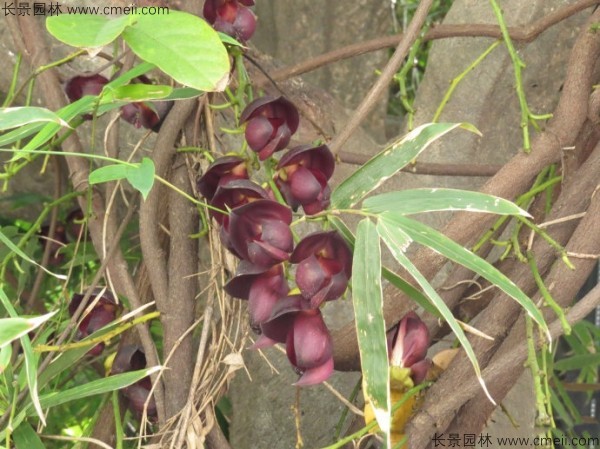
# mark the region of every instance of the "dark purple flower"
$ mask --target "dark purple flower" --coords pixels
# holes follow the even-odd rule
[[[115,298],[111,292],[105,291],[101,297],[96,302],[96,298],[100,291],[96,289],[90,298],[90,305],[94,300],[96,303],[92,309],[85,315],[80,320],[75,339],[80,340],[88,336],[115,320],[117,315],[123,307],[116,302]],[[73,316],[85,295],[79,294],[74,294],[69,305],[69,314]],[[103,351],[105,344],[100,342],[87,353],[92,356],[97,356]]]
[[[261,187],[257,184],[246,179],[233,179],[219,186],[216,191],[210,202],[211,206],[215,207],[222,210],[233,209],[259,199],[268,199],[268,193]],[[213,216],[218,223],[223,225],[228,229],[228,217],[225,215],[216,211],[210,211],[211,216]]]
[[[228,231],[231,243],[236,253],[256,266],[269,267],[288,259],[293,247],[293,239],[289,226],[292,219],[292,213],[289,208],[271,200],[260,199],[232,209],[229,219]]]
[[[112,364],[111,375],[140,370],[146,368],[146,359],[142,348],[136,345],[124,345],[119,350]],[[137,419],[140,419],[143,413],[144,405],[149,395],[152,388],[152,383],[148,376],[121,390],[126,400],[130,409]],[[157,418],[157,411],[154,397],[152,397],[148,403],[147,414],[149,421],[156,422]]]
[[[203,14],[207,21],[213,25],[214,29],[229,35],[243,42],[249,40],[254,33],[256,26],[256,17],[253,13],[247,6],[255,5],[253,0],[206,0],[204,5]]]
[[[289,288],[284,272],[282,264],[278,264],[270,268],[257,267],[246,261],[241,261],[235,275],[224,287],[227,293],[234,297],[248,300],[248,308],[250,315],[252,327],[255,327],[268,320],[271,316],[273,308],[277,301],[287,295]]]
[[[264,160],[271,156],[274,152],[284,149],[288,144],[292,135],[296,132],[299,124],[299,116],[296,108],[290,101],[282,97],[264,96],[249,104],[244,110],[240,118],[240,123],[246,123],[245,136],[249,146],[254,151],[258,153],[260,160]]]
[[[65,86],[65,92],[70,101],[74,102],[87,95],[97,96],[102,92],[103,88],[109,81],[108,79],[103,76],[98,74],[93,75],[86,75],[76,76],[70,79]],[[84,120],[92,120],[92,114],[84,114],[83,116]]]
[[[323,301],[336,299],[344,293],[351,275],[352,267],[352,252],[342,237],[335,231],[320,231],[307,236],[298,243],[290,258],[291,263],[298,264],[295,277],[297,285],[305,298],[310,299],[312,307],[318,307]]]
[[[46,244],[50,244],[50,256],[48,262],[50,265],[55,266],[59,265],[64,261],[65,255],[59,251],[68,244],[68,238],[66,228],[62,224],[58,223],[55,228],[55,232],[51,240],[49,235],[50,229],[50,225],[44,225],[40,227],[39,234],[39,241],[45,249]]]
[[[226,156],[217,159],[211,164],[201,178],[197,182],[198,191],[208,200],[212,199],[218,187],[225,184],[230,181],[240,179],[248,179],[246,162],[242,158],[235,156]]]
[[[426,359],[427,351],[430,343],[428,329],[415,312],[408,312],[398,324],[388,332],[388,343],[390,355],[390,361],[392,366],[404,368],[410,368],[410,376],[416,386],[424,380],[431,363],[430,359]]]
[[[143,127],[147,129],[150,129],[155,132],[158,132],[163,121],[173,105],[173,101],[156,101],[158,102],[146,103],[141,102],[129,103],[121,108],[121,118],[127,122],[133,125],[137,128]]]
[[[95,96],[100,94],[103,88],[109,81],[108,79],[103,76],[98,74],[86,75],[76,76],[70,79],[65,86],[65,91],[67,96],[71,102],[77,101],[84,96],[89,95]]]
[[[283,298],[275,305],[271,319],[261,326],[263,333],[263,344],[267,342],[274,343],[278,342],[286,344],[286,353],[290,362],[301,375],[300,379],[294,384],[300,386],[313,385],[325,381],[333,371],[332,339],[324,321],[320,309],[313,309],[310,303],[300,295],[294,295]]]
[[[277,185],[290,206],[295,211],[301,204],[306,214],[311,215],[322,211],[328,206],[331,192],[328,182],[334,172],[335,161],[332,153],[326,145],[322,145],[315,147],[308,145],[303,145],[294,148],[284,155],[280,160],[277,167],[279,171],[276,180]]]

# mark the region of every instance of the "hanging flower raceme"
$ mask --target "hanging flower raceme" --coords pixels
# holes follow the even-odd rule
[[[206,20],[213,26],[215,30],[225,33],[244,42],[250,39],[255,32],[256,24],[256,17],[248,7],[254,5],[254,0],[206,0],[203,10],[203,14]]]
[[[352,252],[342,237],[335,231],[320,231],[307,236],[298,243],[290,258],[291,263],[298,264],[295,275],[296,283],[305,299],[309,299],[312,307],[318,307],[323,301],[336,299],[342,295],[346,290],[352,269]]]
[[[202,177],[197,182],[198,191],[209,201],[212,199],[218,187],[228,183],[229,181],[241,179],[248,179],[247,167],[244,159],[236,156],[226,156],[217,159],[210,165]]]
[[[111,370],[111,375],[140,370],[146,368],[146,359],[142,348],[136,345],[124,345],[119,350],[114,359]],[[138,420],[143,415],[144,405],[148,399],[152,386],[150,377],[146,377],[131,385],[121,390],[121,391],[127,402],[129,408]],[[150,422],[157,422],[157,409],[154,397],[151,397],[148,403],[147,410],[147,417]]]
[[[273,309],[278,300],[288,295],[289,287],[284,274],[283,264],[278,264],[270,268],[258,267],[247,261],[241,261],[233,278],[224,287],[226,292],[230,295],[237,298],[248,300],[248,308],[252,327],[258,329],[259,325],[265,322],[271,317]]]
[[[115,298],[111,292],[105,291],[101,297],[96,300],[96,296],[101,292],[97,290],[90,296],[90,305],[94,300],[96,302],[93,308],[81,318],[77,330],[76,339],[80,340],[90,335],[115,320],[117,315],[122,309],[121,305],[116,302]],[[72,317],[83,300],[84,295],[80,294],[74,294],[69,305],[69,312]],[[99,355],[105,347],[105,343],[100,343],[89,350],[87,354],[93,356]]]
[[[331,191],[328,182],[334,172],[335,162],[333,155],[326,145],[322,145],[315,147],[308,145],[303,145],[294,148],[285,154],[280,160],[277,166],[278,171],[276,179],[277,186],[290,206],[295,210],[301,205],[307,215],[313,215],[324,210],[329,204]]]
[[[264,335],[257,341],[256,347],[263,347],[278,343],[286,343],[286,352],[288,359],[301,376],[295,385],[302,386],[314,385],[327,380],[333,371],[333,359],[332,340],[321,313],[320,309],[312,307],[309,301],[299,295],[292,295],[281,299],[276,303],[270,320],[260,325]]]
[[[245,108],[240,117],[240,123],[246,123],[245,136],[249,146],[254,151],[258,153],[260,161],[270,157],[274,152],[282,150],[288,145],[292,135],[296,132],[299,124],[299,116],[296,107],[288,100],[282,97],[264,96],[252,102]]]
[[[231,244],[236,253],[244,260],[246,260],[259,267],[270,267],[288,259],[293,247],[293,240],[290,228],[292,213],[289,208],[271,200],[259,199],[234,209],[230,212],[228,231]]]

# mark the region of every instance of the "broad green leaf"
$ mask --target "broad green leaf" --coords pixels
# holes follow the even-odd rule
[[[93,48],[105,46],[117,38],[123,31],[130,20],[130,16],[122,16],[114,19],[103,16],[88,14],[63,14],[46,18],[46,27],[49,33],[58,40],[68,45],[81,48]]]
[[[600,365],[600,353],[590,353],[586,354],[578,354],[568,357],[562,359],[554,362],[554,369],[558,371],[563,371],[580,370],[587,367],[592,366],[596,366]]]
[[[12,354],[12,346],[10,345],[6,345],[0,349],[0,374],[2,374],[8,366],[10,362]]]
[[[0,319],[0,348],[2,348],[10,343],[38,327],[45,322],[55,314],[55,312],[53,312],[42,316],[29,318],[8,318]]]
[[[41,440],[31,425],[27,422],[23,422],[15,429],[12,435],[15,446],[16,449],[45,449],[45,447]]]
[[[91,185],[108,182],[124,179],[127,177],[127,166],[123,164],[113,164],[104,166],[94,170],[89,174],[89,178],[88,180]]]
[[[499,288],[520,304],[547,335],[550,341],[550,334],[542,314],[531,299],[511,280],[505,275],[483,259],[447,237],[438,231],[418,221],[390,212],[385,212],[379,216],[379,220],[389,228],[399,227],[413,240],[436,251],[451,260],[466,267],[484,278]]]
[[[375,225],[366,217],[358,225],[353,259],[352,280],[352,294],[363,378],[363,391],[366,399],[372,406],[379,426],[386,435],[389,448],[390,429],[391,425],[390,418],[391,407],[390,396],[389,362],[387,348],[386,329],[383,314],[383,296],[381,284],[381,249]]]
[[[66,122],[53,112],[45,108],[39,107],[12,107],[10,108],[0,108],[0,130],[4,130],[14,128],[33,123],[44,122],[53,122],[62,126],[69,127],[68,123]]]
[[[527,212],[505,199],[478,192],[464,190],[440,188],[418,188],[391,192],[378,195],[368,198],[363,202],[363,210],[372,213],[392,212],[403,215],[437,211],[465,210],[463,211],[491,213],[503,215],[514,215],[531,216]]]
[[[121,164],[114,164],[98,168],[90,173],[89,178],[89,184],[95,184],[125,179],[137,190],[141,193],[145,200],[152,187],[154,181],[155,167],[153,161],[146,157],[142,159],[141,163],[129,165]]]
[[[402,277],[383,265],[382,270],[382,276],[385,279],[417,303],[419,306],[432,315],[442,318],[438,311],[431,303],[424,294],[417,289]],[[343,221],[338,216],[329,215],[328,220],[331,224],[343,237],[351,248],[353,249],[355,244],[355,237]]]
[[[422,288],[433,304],[439,311],[461,344],[474,369],[477,378],[483,389],[490,400],[495,403],[489,392],[481,375],[481,371],[475,354],[471,345],[458,322],[454,317],[451,311],[435,290],[427,280],[414,265],[406,255],[405,252],[412,242],[410,236],[404,232],[401,228],[382,219],[379,219],[377,225],[377,232],[399,264],[405,268],[413,277]]]
[[[122,36],[134,53],[144,60],[154,64],[174,79],[184,85],[205,91],[222,91],[226,86],[229,76],[230,66],[229,57],[226,49],[215,30],[203,20],[190,14],[171,10],[168,16],[137,15],[133,24],[125,29]]]
[[[186,99],[193,98],[197,97],[203,94],[203,91],[188,87],[181,88],[177,88],[173,89],[172,93],[166,97],[162,99],[163,101],[174,100]]]
[[[163,85],[141,84],[139,83],[126,85],[115,88],[104,88],[101,99],[101,103],[118,101],[137,102],[162,99],[168,96],[173,92],[173,88],[171,86]]]
[[[145,201],[153,185],[155,172],[155,167],[153,162],[150,158],[144,157],[141,162],[134,167],[126,167],[126,178],[133,187],[141,193]]]
[[[388,146],[381,152],[369,160],[334,190],[331,196],[331,209],[346,209],[351,207],[412,161],[434,141],[456,128],[461,127],[477,133],[473,126],[468,124],[432,123],[419,126],[397,141]]]
[[[124,388],[162,369],[161,365],[156,367],[113,375],[105,378],[99,379],[62,391],[55,391],[40,397],[40,401],[43,408],[50,408],[75,400],[81,399],[95,395],[102,394]]]

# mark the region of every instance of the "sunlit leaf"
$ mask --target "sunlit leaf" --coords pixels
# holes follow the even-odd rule
[[[397,141],[388,146],[381,152],[368,161],[337,187],[331,195],[331,209],[344,209],[349,208],[356,204],[369,193],[375,190],[384,182],[412,161],[433,142],[454,129],[461,127],[477,133],[473,126],[468,124],[434,123],[419,126]]]
[[[137,15],[132,25],[127,27],[123,33],[123,38],[135,53],[144,60],[154,64],[174,79],[184,85],[205,91],[223,91],[229,78],[230,65],[228,53],[217,33],[210,25],[198,17],[187,13],[171,10],[168,15]]]
[[[50,34],[60,41],[68,45],[81,48],[92,48],[105,46],[117,38],[123,31],[130,20],[128,16],[123,16],[115,18],[110,18],[103,16],[88,14],[61,14],[46,18],[46,28]]]
[[[138,83],[136,84],[130,84],[113,88],[105,88],[102,93],[101,102],[125,101],[130,102],[139,102],[152,100],[163,99],[168,96],[173,92],[173,88],[170,86],[162,85],[144,84]]]
[[[413,277],[422,288],[433,304],[439,311],[461,344],[474,369],[477,378],[489,399],[495,403],[489,392],[481,375],[480,367],[475,354],[471,345],[458,322],[454,317],[451,311],[442,299],[431,285],[405,254],[406,250],[412,242],[411,238],[400,228],[380,218],[377,224],[377,232],[388,248],[394,257]]]
[[[133,187],[141,193],[143,198],[146,199],[153,185],[154,181],[155,167],[153,162],[150,158],[144,157],[141,162],[134,167],[126,167],[126,178]]]
[[[42,316],[29,318],[20,318],[22,317],[0,319],[0,348],[2,348],[15,340],[35,329],[52,317],[56,312],[52,312]]]
[[[390,390],[389,367],[385,322],[383,315],[383,297],[381,283],[381,249],[375,225],[367,218],[361,221],[358,226],[354,251],[352,275],[352,295],[363,379],[363,389],[365,396],[365,400],[371,404],[379,426],[386,435],[389,448],[390,428],[391,424],[390,417],[391,406],[390,401]]]
[[[509,278],[485,260],[470,251],[447,237],[440,232],[418,221],[407,218],[392,212],[385,212],[379,216],[379,220],[386,225],[388,229],[400,228],[413,240],[425,246],[429,247],[453,261],[462,265],[478,274],[496,286],[516,301],[544,331],[550,340],[550,334],[542,314],[531,299]]]
[[[418,188],[385,193],[368,198],[364,201],[362,209],[371,213],[379,213],[389,211],[404,215],[436,211],[452,211],[461,210],[473,212],[480,212],[504,215],[516,215],[529,216],[531,215],[508,200],[479,192],[453,189],[437,188]]]
[[[39,107],[13,107],[9,108],[0,108],[0,130],[4,130],[14,128],[33,123],[44,122],[52,122],[65,127],[69,126],[67,122],[53,112],[45,108]]]

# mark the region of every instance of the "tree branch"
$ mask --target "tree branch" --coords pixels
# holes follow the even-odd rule
[[[349,45],[274,71],[270,75],[274,81],[281,81],[307,73],[329,64],[363,54],[397,46],[405,34],[399,34],[392,36],[386,36],[359,43]],[[598,0],[580,0],[579,2],[565,6],[545,16],[526,26],[508,28],[511,39],[516,42],[528,43],[532,41],[547,29],[579,12],[598,4]],[[487,37],[499,39],[502,37],[499,26],[490,24],[471,24],[449,25],[443,24],[434,27],[424,35],[424,40],[427,41],[457,37]],[[253,83],[260,87],[267,83],[267,79],[260,77]]]
[[[433,3],[433,0],[422,0],[419,4],[411,21],[405,33],[400,40],[394,53],[382,71],[380,76],[355,111],[344,128],[337,134],[329,145],[332,152],[336,154],[361,123],[372,110],[380,98],[387,90],[390,82],[401,66],[411,47],[417,38],[424,23],[427,17],[427,14]]]

